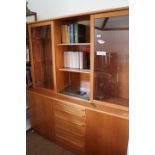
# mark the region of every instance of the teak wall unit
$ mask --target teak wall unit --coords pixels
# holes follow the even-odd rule
[[[129,30],[128,17],[129,13],[128,8],[120,8],[113,10],[108,10],[63,17],[37,22],[31,23],[28,25],[29,29],[29,41],[31,56],[32,73],[33,83],[33,88],[26,89],[30,108],[30,113],[32,128],[41,135],[70,150],[77,154],[98,155],[126,155],[128,143],[128,125],[129,85],[128,87],[129,81],[128,75],[129,69],[129,55],[128,44]],[[62,25],[69,25],[72,24],[79,24],[85,25],[85,42],[68,42],[66,43],[62,42]],[[72,51],[77,52],[79,57],[79,52],[83,51],[83,56],[87,54],[87,61],[90,61],[89,68],[83,69],[72,67],[65,67],[64,60],[65,51]]]

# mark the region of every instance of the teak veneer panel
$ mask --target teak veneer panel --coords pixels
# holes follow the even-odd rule
[[[119,118],[101,113],[96,112],[89,110],[87,110],[86,113],[87,118],[86,121],[86,146],[87,154],[90,155],[126,155],[127,151],[128,139],[128,121],[124,119]]]
[[[64,142],[70,149],[74,148],[74,151],[77,150],[82,153],[85,149],[85,116],[85,107],[74,104],[68,104],[67,102],[55,101],[54,107],[53,108],[54,112],[55,130],[56,140],[58,144]]]
[[[67,121],[76,125],[83,126],[85,126],[85,118],[81,117],[81,118],[74,115],[69,114],[69,113],[58,110],[55,109],[54,112],[54,116],[57,118]]]
[[[99,13],[94,15],[95,18],[100,18],[109,17],[122,16],[129,15],[129,10],[127,9],[122,10],[110,11],[109,12]]]
[[[50,99],[40,95],[32,93],[27,93],[28,100],[29,104],[30,115],[31,125],[33,129],[41,135],[49,139],[54,140],[54,131],[53,112],[52,108],[53,100]]]
[[[85,134],[85,127],[84,127],[77,125],[74,124],[69,122],[56,117],[55,118],[55,127],[63,129],[67,131],[68,132],[72,133],[81,137],[83,136],[84,138]]]
[[[56,77],[56,91],[58,92],[66,87],[67,87],[68,83],[67,84],[68,78],[68,73],[57,70],[64,67],[64,51],[68,49],[67,48],[65,45],[65,47],[61,46],[57,46],[57,44],[61,43],[61,23],[62,25],[61,21],[54,21],[53,23],[53,27],[54,41],[54,45],[53,45],[55,48],[55,61]]]
[[[72,143],[66,142],[66,139],[61,137],[56,137],[56,144],[57,144],[65,148],[66,149],[67,149],[73,152],[77,155],[85,155],[85,148],[83,147],[76,147],[78,146]]]
[[[64,130],[58,127],[56,127],[55,131],[56,129],[56,137],[61,138],[64,140],[65,140],[70,143],[74,145],[79,148],[83,148],[84,150],[85,144],[85,137],[78,136],[70,132],[66,132],[66,130]]]
[[[94,15],[91,15],[90,18],[90,26],[91,24],[90,29],[90,34],[91,32],[90,39],[91,44],[90,53],[90,100],[92,103],[93,99],[93,93],[94,89],[93,85],[94,81],[94,49],[95,51],[94,43],[95,39],[94,41],[95,34],[94,29],[95,24]]]
[[[57,93],[53,92],[50,92],[46,90],[43,90],[31,88],[26,91],[28,92],[41,95],[50,99],[54,100],[54,102],[55,104],[55,101],[60,102],[62,102],[70,106],[74,105],[79,106],[83,106],[87,109],[93,110],[94,111],[103,113],[111,115],[116,117],[123,118],[128,120],[128,111],[129,111],[128,107],[114,104],[106,102],[96,101],[91,102],[89,101],[74,97],[72,97]]]
[[[66,113],[70,113],[69,114],[77,116],[81,118],[85,118],[85,108],[81,106],[71,105],[69,105],[64,102],[60,102],[56,101],[54,105],[54,109],[57,110],[62,111]]]
[[[61,71],[72,72],[78,73],[89,74],[90,72],[90,70],[88,69],[84,69],[70,68],[62,68],[58,69]]]

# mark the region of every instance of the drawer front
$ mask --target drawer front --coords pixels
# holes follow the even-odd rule
[[[72,115],[74,115],[80,117],[85,118],[85,107],[84,107],[77,105],[70,104],[63,102],[56,101],[54,105],[54,107],[56,110],[63,111]]]
[[[67,121],[76,125],[83,126],[85,126],[85,118],[74,116],[76,115],[72,115],[66,112],[57,110],[55,108],[54,113],[55,118],[57,118]]]
[[[69,132],[67,132],[64,130],[56,127],[56,139],[61,140],[65,142],[65,141],[70,145],[73,147],[77,148],[79,150],[84,151],[85,149],[85,137],[81,136],[81,137],[76,135]]]
[[[76,125],[83,126],[85,126],[85,122],[86,116],[85,111],[85,107],[69,103],[64,102],[56,101],[53,107],[54,107],[54,114],[55,118],[56,118],[72,123]]]
[[[61,144],[63,144],[70,148],[71,149],[72,149],[75,151],[79,151],[78,154],[85,151],[85,132],[86,120],[85,107],[77,105],[71,104],[73,103],[68,103],[57,101],[56,101],[53,107],[54,112],[55,128],[56,141]]]
[[[69,132],[79,136],[85,136],[85,127],[84,126],[80,126],[69,122],[56,117],[55,120],[55,127],[58,128],[66,130],[66,132]]]

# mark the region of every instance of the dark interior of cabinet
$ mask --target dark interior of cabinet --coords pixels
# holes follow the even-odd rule
[[[35,86],[39,87],[52,89],[53,87],[53,77],[52,72],[53,74],[52,68],[53,70],[52,63],[52,55],[51,48],[52,50],[51,41],[51,27],[50,25],[46,25],[46,26],[35,27],[31,29],[32,43],[33,61],[34,72],[34,76]]]
[[[88,100],[89,98],[90,83],[90,79],[89,74],[84,74],[69,72],[68,73],[67,71],[66,76],[68,79],[66,80],[66,84],[64,88],[60,90],[60,94],[61,93],[72,96]]]
[[[95,42],[94,73],[94,99],[97,100],[105,101],[110,102],[127,106],[129,101],[129,39],[128,16],[120,16],[122,17],[100,18],[95,20]]]

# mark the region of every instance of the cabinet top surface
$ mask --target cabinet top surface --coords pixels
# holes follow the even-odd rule
[[[128,119],[128,107],[117,105],[116,105],[106,102],[98,103],[100,102],[92,102],[85,100],[73,97],[68,96],[61,94],[53,92],[48,92],[37,89],[32,88],[28,90],[27,89],[27,93],[35,93],[49,98],[63,102],[69,103],[73,103],[77,105],[83,106],[87,109],[103,113],[111,115],[125,119]]]
[[[57,17],[52,18],[38,21],[29,23],[27,24],[30,25],[36,23],[48,22],[49,21],[63,19],[69,19],[70,20],[74,18],[89,18],[91,14],[92,15],[102,13],[115,11],[124,10],[128,10],[129,8],[127,5],[126,7],[122,7],[110,9],[107,9],[94,11],[81,13],[68,15]]]

